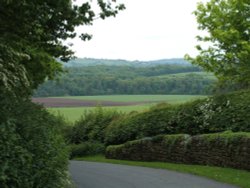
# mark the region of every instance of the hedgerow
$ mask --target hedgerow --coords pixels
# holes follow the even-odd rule
[[[184,134],[174,135],[162,135],[150,138],[146,138],[138,140],[126,142],[125,144],[108,146],[106,150],[106,158],[118,159],[142,161],[158,161],[191,164],[207,165],[238,168],[241,169],[250,170],[250,165],[249,161],[250,155],[250,133],[245,133],[241,132],[237,133],[227,132],[222,133],[216,133],[201,135],[192,136]]]
[[[114,121],[108,126],[105,132],[105,141],[106,145],[123,143],[129,140],[139,139],[140,138],[160,134],[168,132],[169,133],[175,133],[175,125],[171,121],[171,117],[176,114],[176,110],[174,107],[164,106],[165,107],[155,108],[149,111],[141,113],[128,115]]]
[[[240,91],[235,93],[219,95],[202,100],[198,100],[180,105],[176,106],[168,106],[152,109],[146,112],[125,116],[111,123],[107,128],[105,132],[105,141],[106,145],[120,144],[130,140],[133,140],[149,136],[154,136],[160,134],[181,134],[183,133],[192,135],[201,134],[221,132],[229,130],[235,132],[243,131],[246,132],[250,132],[250,117],[248,113],[250,112],[250,91]]]
[[[83,114],[79,120],[75,122],[74,126],[72,128],[68,128],[65,132],[65,137],[68,142],[69,143],[73,144],[77,144],[85,142],[97,142],[104,143],[104,134],[105,130],[110,123],[114,120],[122,116],[122,114],[116,111],[112,110],[106,110],[100,107],[96,107],[93,111],[87,111]]]
[[[1,152],[0,157],[0,164],[1,168],[0,173],[0,187],[6,188],[13,187],[19,187],[32,188],[34,187],[41,188],[45,187],[50,188],[57,188],[66,187],[69,183],[67,172],[68,159],[68,155],[64,141],[60,131],[61,120],[47,112],[43,107],[33,104],[27,100],[18,102],[13,100],[11,103],[3,101],[0,102],[2,105],[0,109],[1,114],[0,121],[0,148]]]
[[[76,144],[71,144],[68,146],[70,153],[70,157],[71,159],[77,157],[81,157],[91,155],[104,154],[105,150],[105,148],[104,144],[95,142],[82,142],[84,143]]]

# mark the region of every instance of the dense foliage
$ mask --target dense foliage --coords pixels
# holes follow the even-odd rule
[[[123,143],[129,140],[139,139],[139,138],[166,133],[171,134],[176,133],[176,128],[175,124],[171,122],[171,118],[177,113],[176,111],[177,109],[171,106],[162,105],[161,107],[157,107],[153,109],[146,112],[140,113],[133,113],[123,117],[117,120],[112,122],[107,128],[105,132],[105,141],[106,145],[119,144]]]
[[[250,145],[250,133],[243,133],[241,132],[237,133],[226,132],[222,133],[206,134],[202,135],[192,136],[184,134],[172,135],[159,135],[155,137],[147,138],[126,142],[125,144],[106,147],[106,158],[129,160],[144,161],[160,161],[174,163],[196,164],[213,166],[230,167],[248,170],[250,169],[250,164],[248,163],[250,155],[249,151]]]
[[[0,173],[0,187],[7,188],[11,187],[30,188],[57,188],[68,187],[67,167],[68,163],[68,156],[66,151],[64,141],[61,135],[61,131],[59,127],[63,124],[62,120],[51,115],[42,107],[32,104],[29,98],[32,93],[32,89],[36,88],[47,79],[53,79],[59,73],[63,71],[61,64],[57,59],[65,61],[72,57],[73,53],[63,40],[70,39],[76,37],[75,26],[88,25],[93,23],[96,18],[91,5],[92,1],[86,1],[79,6],[75,5],[72,0],[61,0],[57,1],[41,0],[36,1],[30,0],[2,0],[0,8],[0,115],[0,164],[1,168]],[[124,9],[124,5],[118,5],[114,7],[115,2],[100,0],[96,0],[100,10],[97,16],[103,19],[110,16],[115,16],[119,10]],[[91,38],[89,34],[81,34],[80,36],[83,40]]]
[[[92,155],[104,154],[105,152],[105,147],[103,143],[93,142],[82,142],[84,143],[76,144],[71,144],[68,146],[70,153],[70,158],[81,157],[90,155],[94,156]]]
[[[107,145],[114,144],[120,144],[127,141],[160,134],[175,134],[184,133],[194,135],[199,134],[220,132],[228,130],[236,132],[241,131],[250,132],[250,119],[248,113],[250,110],[250,98],[249,91],[244,91],[225,95],[221,95],[202,100],[199,100],[181,105],[175,106],[162,106],[142,113],[130,115],[117,120],[107,127],[106,131],[105,140]]]
[[[31,93],[30,84],[30,83],[27,77],[27,72],[24,66],[18,63],[20,61],[27,59],[25,55],[17,53],[11,48],[7,46],[0,43],[0,85],[1,97],[4,97],[5,95],[10,96],[17,98],[21,98],[26,96],[30,94]]]
[[[0,114],[1,112],[0,123],[0,148],[1,152],[0,159],[0,164],[1,168],[0,175],[0,187],[25,187],[29,188],[36,187],[49,187],[47,188],[63,187],[69,184],[67,176],[67,172],[68,156],[62,135],[60,134],[61,120],[53,116],[40,106],[33,104],[28,101],[18,102],[0,101],[1,105]]]
[[[118,12],[120,10],[124,9],[124,5],[115,5],[115,2],[111,3],[104,0],[99,0],[96,2],[100,8],[100,10],[97,14],[92,10],[91,1],[83,3],[79,6],[75,5],[71,0],[52,1],[48,0],[41,1],[25,0],[14,1],[12,0],[2,0],[0,8],[0,44],[15,52],[15,54],[20,54],[27,57],[26,59],[17,61],[17,63],[24,66],[27,72],[27,78],[29,79],[31,88],[35,88],[47,78],[52,79],[57,73],[62,71],[61,66],[55,58],[59,58],[64,61],[70,59],[73,53],[67,44],[62,42],[64,40],[74,38],[76,37],[75,27],[81,25],[91,25],[96,17],[100,17],[103,19],[110,16],[115,16]],[[85,39],[89,39],[90,35],[82,33],[79,38]],[[8,59],[3,63],[9,63]],[[5,53],[1,53],[0,57]]]
[[[97,95],[120,94],[206,94],[211,93],[211,89],[216,80],[212,75],[205,74],[197,67],[185,65],[170,64],[172,65],[144,66],[138,66],[140,67],[130,66],[114,65],[112,66],[102,65],[78,67],[69,67],[66,69],[67,73],[60,77],[58,81],[49,81],[44,84],[36,91],[35,96],[57,96],[72,95],[70,96],[79,95]]]
[[[123,115],[113,110],[106,110],[98,106],[95,110],[91,111],[86,111],[79,120],[75,122],[73,126],[69,126],[64,128],[63,133],[64,133],[64,137],[69,145],[70,155],[71,158],[76,157],[87,155],[93,155],[103,153],[105,149],[104,145],[104,141],[105,131],[107,127],[111,122]]]
[[[197,37],[201,44],[201,45],[196,46],[200,53],[196,58],[187,57],[191,62],[202,67],[206,70],[214,73],[219,79],[225,83],[232,84],[232,81],[237,83],[238,87],[244,88],[249,87],[250,79],[250,65],[249,61],[250,57],[250,20],[249,22],[250,14],[250,0],[211,0],[206,3],[199,3],[197,9],[194,13],[195,14],[199,25],[198,29],[207,31],[207,36],[199,36]],[[206,42],[210,45],[203,45],[206,47],[201,46]]]
[[[107,126],[114,120],[121,116],[121,114],[116,111],[110,110],[106,110],[100,107],[97,107],[96,109],[92,111],[86,112],[82,116],[78,121],[76,121],[73,127],[70,131],[66,129],[65,134],[66,138],[69,143],[77,144],[88,141],[104,143],[104,132]]]

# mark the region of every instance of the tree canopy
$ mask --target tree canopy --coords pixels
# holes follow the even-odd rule
[[[71,0],[1,0],[0,9],[0,115],[0,166],[3,167],[0,171],[0,187],[23,187],[27,188],[38,187],[56,188],[69,187],[69,180],[67,172],[68,162],[68,156],[64,141],[62,137],[62,127],[66,126],[64,120],[49,113],[42,106],[31,103],[30,97],[33,89],[46,80],[54,78],[62,69],[61,65],[58,60],[66,61],[71,58],[73,54],[68,45],[63,42],[65,39],[77,37],[75,27],[82,25],[90,25],[97,16],[103,19],[110,16],[115,16],[119,10],[124,9],[123,5],[115,5],[104,0],[98,0],[94,2],[100,6],[100,12],[95,14],[91,5],[92,1],[88,1],[79,6],[73,4]],[[90,39],[90,34],[80,34],[81,39]]]
[[[241,87],[249,87],[250,81],[250,0],[211,0],[206,3],[198,3],[197,9],[194,13],[197,19],[198,25],[199,23],[198,29],[208,32],[206,36],[197,36],[198,41],[202,43],[196,46],[200,54],[197,57],[193,58],[187,55],[186,58],[194,64],[201,66],[207,71],[214,72],[221,82],[230,82],[232,81],[241,85]]]
[[[119,61],[117,61],[117,65],[110,66],[106,65],[92,65],[80,67],[81,66],[74,67],[74,66],[65,68],[66,73],[54,80],[46,82],[38,87],[33,96],[38,97],[64,96],[71,95],[69,96],[94,95],[104,95],[127,94],[202,94],[210,94],[214,83],[216,82],[216,78],[211,74],[204,73],[196,66],[172,64],[149,66],[123,66],[122,64],[118,66]]]
[[[13,77],[9,77],[5,72],[21,72],[13,70],[16,69],[25,68],[26,72],[25,75],[30,83],[28,84],[32,89],[35,88],[46,79],[51,79],[55,77],[55,75],[62,71],[61,65],[56,61],[59,59],[66,61],[73,57],[73,53],[70,49],[70,46],[62,42],[67,39],[79,36],[81,39],[86,40],[91,38],[90,34],[83,33],[78,35],[75,31],[75,27],[82,25],[91,25],[97,17],[104,19],[110,16],[114,16],[121,10],[125,8],[124,5],[113,2],[102,0],[94,1],[99,5],[100,11],[95,13],[92,6],[94,2],[88,1],[80,5],[76,5],[70,0],[59,0],[55,1],[45,0],[18,0],[2,0],[0,8],[0,60],[0,66],[3,68],[0,73],[1,78],[5,80],[5,86],[8,81],[13,79]],[[6,64],[10,64],[13,59],[18,66],[14,65],[11,69],[7,68]],[[7,58],[6,54],[10,55]]]

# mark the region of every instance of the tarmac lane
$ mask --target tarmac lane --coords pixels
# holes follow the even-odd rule
[[[79,161],[70,161],[69,169],[71,176],[76,188],[237,188],[234,186],[214,181],[206,178],[193,175],[166,170],[150,168],[121,165],[114,164],[102,163]]]

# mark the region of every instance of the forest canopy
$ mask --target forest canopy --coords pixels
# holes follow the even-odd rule
[[[100,95],[123,94],[210,94],[212,90],[212,86],[217,81],[213,74],[208,74],[202,71],[199,67],[193,66],[182,60],[173,60],[173,64],[169,64],[170,60],[165,60],[157,61],[158,65],[155,61],[146,63],[140,62],[132,62],[117,60],[111,60],[113,61],[93,59],[82,60],[76,59],[65,68],[66,73],[54,81],[49,81],[40,86],[35,93],[35,97],[62,96],[69,95],[73,96],[86,95]]]

